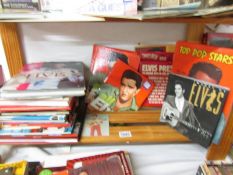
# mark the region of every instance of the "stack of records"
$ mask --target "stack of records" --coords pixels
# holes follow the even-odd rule
[[[9,144],[23,144],[30,143],[41,144],[64,143],[76,143],[80,138],[85,112],[85,104],[84,102],[85,88],[84,67],[82,62],[45,62],[43,63],[32,63],[24,66],[21,72],[5,83],[1,89],[0,108],[1,115],[0,118],[0,143]]]

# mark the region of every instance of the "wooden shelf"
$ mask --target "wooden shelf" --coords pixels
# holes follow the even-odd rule
[[[90,137],[82,137],[80,143],[81,144],[118,144],[122,143],[126,144],[137,143],[171,143],[186,142],[190,142],[186,137],[179,133],[174,129],[167,125],[159,122],[160,110],[153,110],[147,111],[143,110],[145,111],[131,112],[107,113],[105,113],[109,115],[110,129],[110,136]],[[131,136],[125,137],[120,137],[120,133],[125,132],[132,134]]]
[[[21,47],[20,39],[19,39],[17,23],[24,22],[88,22],[92,21],[99,22],[142,22],[175,23],[188,23],[187,32],[187,41],[199,41],[204,31],[204,24],[209,23],[229,24],[233,24],[233,17],[230,16],[226,17],[220,17],[186,17],[143,19],[145,20],[133,19],[107,18],[96,17],[98,18],[87,17],[79,18],[74,17],[73,19],[66,18],[30,19],[0,19],[0,27],[1,37],[9,69],[12,76],[18,73],[21,69],[24,63],[24,60]],[[112,143],[116,144],[121,143],[162,143],[189,142],[188,139],[167,125],[159,123],[159,110],[148,111],[127,113],[110,114],[110,122],[112,125],[110,128],[110,137],[102,137],[97,139],[96,137],[82,138],[80,144],[110,144]],[[207,159],[211,160],[224,159],[229,151],[233,140],[233,112],[231,112],[228,122],[221,140],[220,144],[216,145],[212,144],[208,150]],[[119,131],[130,131],[133,137],[121,138],[119,137]],[[127,126],[120,125],[127,120]],[[118,123],[119,125],[113,125]]]
[[[168,17],[170,18],[161,18],[145,19],[140,21],[131,19],[125,19],[109,18],[105,18],[105,21],[109,21],[114,22],[112,21],[125,22],[150,22],[167,23],[191,23],[206,24],[210,23],[217,24],[233,24],[233,17],[229,17],[225,18],[221,17],[217,18],[218,17],[205,17],[207,18],[201,17],[178,17],[174,18]]]
[[[104,17],[106,18],[100,17],[95,17],[81,16],[83,17],[78,17],[68,18],[70,17],[64,18],[66,17],[60,18],[53,17],[47,18],[38,18],[32,19],[34,18],[26,19],[0,19],[0,23],[48,23],[55,22],[53,23],[60,22],[67,23],[78,22],[148,22],[167,23],[193,23],[206,24],[210,23],[215,24],[233,24],[233,17],[225,17],[227,18],[221,17],[179,17],[171,18],[173,17],[163,18],[156,18],[139,20],[139,19],[116,18]]]
[[[0,13],[0,22],[7,23],[33,23],[62,22],[142,22],[177,23],[210,23],[233,24],[233,16],[227,16],[221,15],[221,13],[216,15],[202,16],[175,15],[170,15],[166,16],[162,15],[152,15],[144,16],[142,12],[137,15],[131,15],[123,16],[125,15],[114,16],[108,15],[110,16],[92,15],[83,15],[76,13],[50,13],[39,12],[37,13],[2,13],[4,12]],[[232,14],[233,12],[229,12]]]

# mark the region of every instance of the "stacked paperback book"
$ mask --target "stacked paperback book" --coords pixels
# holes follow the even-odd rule
[[[20,73],[13,77],[3,85],[1,89],[0,110],[1,114],[0,119],[1,124],[0,133],[0,143],[34,143],[39,144],[48,143],[76,143],[80,137],[80,134],[85,114],[85,106],[84,102],[85,88],[84,67],[82,62],[44,62],[42,63],[36,63],[26,64]]]

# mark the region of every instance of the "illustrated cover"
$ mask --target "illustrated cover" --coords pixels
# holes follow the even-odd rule
[[[35,97],[40,98],[44,97],[49,98],[47,97],[76,96],[81,96],[85,95],[85,86],[84,71],[84,67],[82,62],[42,62],[38,63],[33,63],[25,65],[21,72],[19,74],[12,78],[4,84],[1,90],[1,98],[30,98]]]
[[[109,116],[105,114],[88,114],[85,119],[85,121],[82,136],[109,136]]]
[[[135,111],[139,109],[144,101],[149,95],[154,88],[154,84],[144,76],[120,60],[118,60],[115,64],[112,70],[106,78],[103,85],[100,87],[100,91],[97,97],[92,100],[89,104],[89,110],[106,111]]]
[[[203,36],[203,43],[208,45],[215,46],[230,48],[233,48],[233,34],[231,33],[212,33],[208,32],[210,33],[205,33]]]
[[[139,72],[143,75],[147,76],[150,81],[154,82],[155,86],[153,90],[145,101],[144,100],[143,106],[148,107],[158,107],[162,105],[166,89],[168,77],[168,75],[172,67],[172,62],[171,58],[166,59],[166,57],[164,58],[165,60],[164,61],[160,61],[147,59],[141,59],[139,70]]]
[[[173,57],[172,72],[179,74],[185,75],[213,83],[233,89],[233,82],[231,77],[233,68],[233,49],[210,46],[183,41],[179,41],[176,45],[176,50]],[[226,100],[226,104],[224,107],[222,115],[219,124],[216,134],[213,140],[213,143],[219,144],[222,133],[230,114],[232,108],[233,100],[233,93],[231,90]]]
[[[69,172],[73,172],[73,169],[84,170],[86,169],[88,171],[88,175],[90,173],[98,174],[98,173],[95,172],[104,171],[100,174],[104,174],[108,175],[110,174],[110,170],[111,169],[114,170],[112,173],[112,174],[116,173],[116,175],[133,175],[133,173],[131,169],[131,165],[128,161],[129,159],[128,154],[127,154],[123,151],[118,151],[114,152],[99,154],[93,156],[78,158],[79,159],[68,160],[67,162],[67,166],[66,166],[69,171]],[[117,165],[114,165],[114,166],[110,164],[110,169],[107,169],[105,169],[109,171],[107,172],[106,172],[101,169],[103,168],[98,169],[98,167],[96,167],[96,165],[102,167],[102,163],[110,163],[109,160],[114,160],[114,163],[117,159]],[[115,168],[117,167],[118,170],[116,172]]]
[[[189,77],[171,73],[169,74],[167,88],[165,97],[164,102],[162,106],[160,120],[163,122],[167,122],[179,132],[187,137],[194,142],[198,143],[205,147],[209,146],[211,142],[216,128],[225,104],[229,89],[224,87]]]
[[[102,83],[104,79],[106,77],[113,67],[117,60],[120,60],[124,62],[136,70],[138,70],[140,59],[136,52],[135,51],[131,51],[115,48],[99,45],[94,45],[93,48],[92,58],[91,62],[90,69],[91,72],[94,76],[92,81],[100,83]],[[90,83],[93,84],[93,82]]]

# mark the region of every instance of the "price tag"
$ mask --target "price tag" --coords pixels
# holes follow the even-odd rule
[[[130,131],[120,131],[119,133],[119,137],[123,138],[132,137],[132,135]]]

